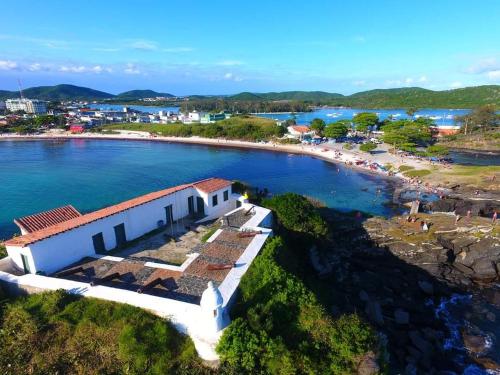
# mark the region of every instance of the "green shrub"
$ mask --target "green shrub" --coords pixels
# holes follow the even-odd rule
[[[315,297],[298,278],[283,269],[276,259],[292,256],[279,236],[269,241],[242,279],[240,285],[241,297],[235,309],[237,316],[224,332],[217,349],[223,363],[228,363],[239,374],[353,374],[360,356],[376,347],[377,342],[374,331],[356,315],[345,315],[334,321],[324,310]]]
[[[377,145],[374,143],[371,142],[367,143],[360,145],[359,149],[364,152],[370,152],[370,153],[377,148]]]
[[[343,145],[343,149],[350,150],[354,149],[353,148],[353,145],[350,143],[346,143]]]
[[[197,362],[194,346],[188,338],[178,333],[168,322],[141,309],[128,305],[75,296],[59,291],[36,294],[14,300],[6,305],[2,318],[2,326],[0,330],[0,367],[2,373],[17,374],[35,373],[40,374],[58,373],[63,374],[116,374],[120,373],[137,374],[159,374],[172,373],[181,367],[188,367]]]
[[[7,253],[6,249],[4,245],[0,244],[0,259],[7,257],[8,254]]]
[[[291,232],[298,232],[304,234],[309,234],[315,237],[319,237],[327,235],[328,231],[327,225],[314,206],[303,196],[293,193],[287,193],[263,200],[262,204],[266,207],[272,209],[275,213],[280,224],[287,230]]]
[[[205,243],[219,228],[219,225],[214,225],[201,237],[201,241]]]
[[[404,175],[408,177],[423,177],[432,173],[428,170],[410,170],[404,173]]]

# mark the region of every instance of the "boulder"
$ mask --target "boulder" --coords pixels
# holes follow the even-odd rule
[[[430,358],[432,355],[434,349],[432,344],[424,338],[420,332],[418,331],[410,331],[409,334],[410,339],[413,344],[422,354],[424,358]]]
[[[394,311],[394,316],[396,323],[401,325],[405,325],[409,324],[410,315],[409,314],[407,311],[400,309],[398,309]]]
[[[425,281],[419,281],[418,284],[420,288],[425,294],[432,295],[434,294],[434,288],[432,284],[432,283]]]
[[[488,282],[494,281],[498,277],[495,264],[491,260],[486,258],[483,258],[476,261],[472,267],[474,272],[473,279],[481,281]]]
[[[376,357],[374,353],[370,352],[369,352],[362,357],[359,363],[357,370],[358,375],[372,375],[379,374],[380,372],[380,367],[376,360]]]
[[[368,301],[366,304],[365,311],[369,318],[369,319],[375,323],[380,326],[384,325],[384,321],[381,308],[380,303],[376,301]]]
[[[464,332],[462,334],[465,349],[468,351],[475,354],[480,354],[486,351],[488,347],[486,337],[485,337],[478,335],[471,335]]]

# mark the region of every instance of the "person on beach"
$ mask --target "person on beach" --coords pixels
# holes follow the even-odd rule
[[[495,224],[497,219],[497,211],[494,211],[494,213],[492,217],[492,223]]]
[[[467,224],[470,224],[471,216],[471,210],[469,210],[468,209],[466,218],[467,220]]]
[[[460,215],[455,211],[454,210],[455,218],[455,225],[457,225],[459,220],[460,220]]]

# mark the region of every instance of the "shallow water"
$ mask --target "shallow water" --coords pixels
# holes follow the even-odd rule
[[[344,166],[305,156],[258,150],[219,148],[195,145],[186,145],[141,141],[91,140],[74,139],[58,141],[0,141],[0,238],[8,238],[18,231],[12,219],[72,203],[80,211],[87,212],[156,190],[213,176],[245,181],[256,187],[269,189],[270,193],[295,192],[313,197],[325,202],[328,206],[347,211],[362,210],[378,215],[389,215],[394,211],[383,204],[392,198],[387,180],[382,177],[358,172]]]

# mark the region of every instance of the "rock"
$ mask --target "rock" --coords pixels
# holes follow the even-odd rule
[[[425,358],[429,358],[432,356],[433,350],[433,345],[422,336],[420,332],[416,331],[411,331],[410,330],[409,335],[411,341],[419,350]]]
[[[477,335],[470,335],[464,332],[463,331],[462,335],[464,346],[468,351],[475,354],[479,354],[484,352],[487,348],[487,341],[485,337]]]
[[[375,301],[368,301],[366,304],[365,311],[369,318],[375,323],[381,326],[384,324],[384,321],[381,308],[380,303]]]
[[[360,375],[372,375],[379,374],[380,372],[380,367],[377,362],[375,354],[371,352],[369,352],[363,356],[359,364],[357,369],[357,373]]]
[[[368,302],[369,298],[369,297],[366,291],[362,290],[359,293],[359,297],[361,301]]]
[[[495,322],[496,320],[496,315],[492,312],[487,312],[486,315],[486,319],[490,321],[491,322]]]
[[[411,363],[406,366],[404,374],[407,375],[417,375],[417,369],[415,365]]]
[[[418,284],[421,290],[425,293],[429,295],[433,295],[434,293],[434,289],[433,285],[429,282],[425,281],[419,281]]]
[[[394,311],[394,317],[397,324],[404,325],[409,324],[409,318],[410,316],[408,312],[401,309],[398,309]]]
[[[500,364],[490,358],[486,357],[479,357],[474,360],[485,368],[489,370],[493,370],[496,371],[492,373],[496,373],[500,372]]]
[[[494,281],[497,277],[496,266],[491,260],[486,258],[483,258],[476,261],[472,267],[474,272],[473,279],[481,281],[488,282]]]

